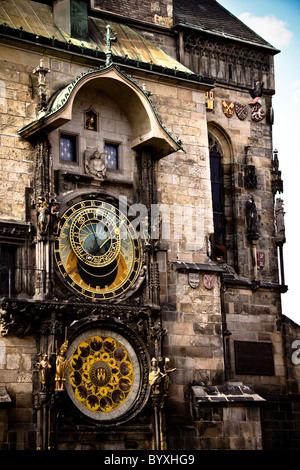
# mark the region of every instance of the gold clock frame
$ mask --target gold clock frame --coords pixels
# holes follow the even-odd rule
[[[87,418],[103,424],[120,420],[131,411],[138,400],[143,380],[143,375],[139,358],[137,352],[129,340],[120,332],[104,327],[99,327],[87,330],[78,335],[68,348],[68,368],[66,372],[66,390],[75,407]]]
[[[110,203],[103,199],[91,198],[71,203],[60,218],[58,233],[54,243],[54,257],[57,270],[65,285],[75,294],[86,300],[95,301],[119,301],[131,294],[140,284],[141,279],[142,247],[141,241],[129,220],[119,209],[116,205]],[[109,250],[99,255],[94,253],[92,249],[84,249],[84,241],[80,234],[89,223],[93,224],[96,220],[102,228],[106,226],[109,234],[115,237],[115,245],[113,241]]]

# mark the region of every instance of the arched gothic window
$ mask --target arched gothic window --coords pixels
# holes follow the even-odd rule
[[[210,167],[211,182],[212,198],[213,212],[214,232],[211,238],[212,254],[213,259],[220,261],[225,261],[226,256],[224,222],[224,205],[223,182],[222,159],[222,154],[218,143],[211,137],[209,137],[209,145]]]

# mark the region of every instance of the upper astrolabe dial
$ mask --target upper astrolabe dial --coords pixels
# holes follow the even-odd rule
[[[119,297],[131,288],[138,277],[141,265],[141,243],[133,226],[125,215],[115,206],[105,201],[90,199],[75,203],[66,210],[61,217],[57,236],[55,237],[54,254],[57,268],[66,285],[78,295],[94,300],[112,300]]]
[[[105,266],[111,263],[117,256],[120,250],[120,220],[116,215],[115,211],[110,211],[106,208],[91,208],[84,209],[77,214],[71,224],[70,231],[70,240],[73,251],[79,259],[88,265],[97,267]]]

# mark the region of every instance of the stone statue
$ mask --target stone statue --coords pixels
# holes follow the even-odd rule
[[[283,201],[280,197],[276,199],[275,208],[275,218],[276,234],[275,239],[277,243],[285,243],[286,240],[285,235],[285,227],[284,216]]]
[[[85,153],[85,170],[87,174],[94,176],[102,180],[106,177],[106,153],[104,152],[100,153],[97,149],[90,155],[90,151],[86,150]]]
[[[42,356],[42,360],[37,364],[40,371],[40,377],[41,389],[42,391],[46,391],[49,387],[51,368],[52,368],[50,362],[49,362],[47,354],[43,354]]]
[[[257,97],[261,97],[262,96],[264,83],[261,81],[255,81],[254,86],[254,87],[250,92],[250,93],[253,98]]]
[[[56,344],[56,351],[57,357],[56,362],[55,383],[55,390],[58,391],[63,391],[65,388],[65,371],[67,367],[69,362],[66,358],[66,356],[68,345],[68,341],[65,341],[62,345],[60,349],[59,350]]]
[[[258,228],[259,218],[259,214],[255,203],[253,197],[251,197],[246,203],[246,208],[247,228],[248,228],[247,237],[249,241],[253,241],[258,239],[259,237]]]

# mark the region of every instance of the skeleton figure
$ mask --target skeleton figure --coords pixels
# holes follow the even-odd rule
[[[164,371],[165,376],[164,381],[164,391],[167,392],[168,392],[171,384],[170,374],[176,370],[176,368],[170,369],[169,366],[170,359],[169,358],[165,358]]]

